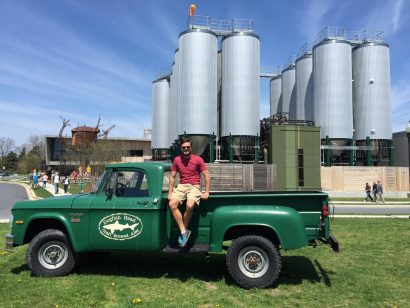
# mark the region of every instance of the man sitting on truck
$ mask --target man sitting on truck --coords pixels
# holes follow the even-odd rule
[[[169,205],[172,215],[178,225],[181,234],[178,239],[179,246],[183,247],[187,244],[191,231],[187,229],[192,215],[194,206],[199,204],[201,199],[208,200],[210,185],[210,177],[206,166],[202,158],[192,153],[191,144],[191,139],[187,138],[181,138],[180,143],[182,154],[176,157],[173,162],[171,169],[168,197],[169,201]],[[201,172],[205,178],[205,192],[202,194],[200,187],[200,178]],[[186,209],[184,215],[182,215],[178,206],[186,200]],[[180,182],[176,188],[174,188],[175,177],[177,172],[180,174]]]

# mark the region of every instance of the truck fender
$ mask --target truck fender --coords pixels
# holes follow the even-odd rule
[[[55,220],[62,224],[67,232],[69,239],[74,250],[74,251],[78,251],[78,247],[76,246],[76,242],[78,242],[74,240],[74,235],[73,231],[71,227],[71,223],[68,221],[67,217],[64,216],[59,213],[53,212],[49,212],[46,214],[39,213],[31,216],[30,217],[28,221],[26,226],[26,230],[24,232],[25,235],[27,231],[30,224],[35,221],[41,219],[46,219]]]
[[[215,252],[221,252],[224,236],[229,229],[233,227],[262,227],[271,229],[277,236],[280,242],[281,247],[285,250],[300,248],[307,245],[308,241],[304,226],[304,223],[299,213],[294,209],[289,207],[281,206],[251,205],[247,206],[241,205],[232,205],[228,206],[223,206],[219,207],[213,212],[211,220],[210,237],[210,251]]]

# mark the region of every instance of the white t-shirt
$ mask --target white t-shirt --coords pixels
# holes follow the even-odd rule
[[[59,182],[59,175],[56,174],[54,177],[54,184],[58,184]]]

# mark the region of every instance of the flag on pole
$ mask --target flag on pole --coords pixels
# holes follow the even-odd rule
[[[191,4],[190,7],[190,17],[194,16],[196,8],[196,5],[195,4]]]

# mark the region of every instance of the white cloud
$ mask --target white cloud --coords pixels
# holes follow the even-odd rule
[[[317,35],[324,27],[329,26],[326,24],[324,24],[325,16],[330,10],[332,5],[332,1],[326,0],[313,0],[309,2],[308,8],[300,11],[302,15],[300,25],[300,32],[303,33],[308,41],[313,41],[316,39]]]
[[[403,13],[405,10],[404,0],[397,0],[395,1],[381,1],[382,5],[377,5],[374,9],[370,11],[368,15],[364,18],[363,27],[367,29],[374,30],[383,30],[386,37],[396,34],[400,29],[402,25],[403,21]]]

